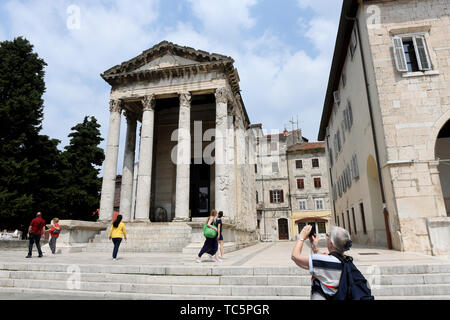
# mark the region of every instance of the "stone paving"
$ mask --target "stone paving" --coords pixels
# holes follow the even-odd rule
[[[17,262],[37,263],[98,264],[137,265],[158,265],[169,266],[174,265],[181,266],[206,265],[210,266],[216,264],[210,256],[206,254],[202,257],[202,264],[195,263],[195,254],[171,253],[141,253],[119,252],[117,261],[113,262],[111,255],[113,247],[111,243],[111,253],[103,252],[91,252],[69,253],[51,255],[45,253],[43,258],[38,258],[35,248],[33,259],[25,259],[27,251],[0,251],[0,263]],[[291,252],[296,243],[290,240],[283,242],[269,242],[261,243],[239,250],[225,254],[225,260],[219,265],[224,266],[241,266],[248,267],[257,266],[274,267],[295,266],[291,259]],[[402,252],[380,248],[355,246],[347,253],[354,258],[354,261],[357,266],[417,265],[440,264],[450,264],[450,259],[411,252]],[[302,253],[309,254],[310,250],[308,246],[304,246]],[[327,252],[322,245],[321,251]]]

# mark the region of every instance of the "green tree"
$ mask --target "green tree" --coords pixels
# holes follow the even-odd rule
[[[68,214],[67,218],[78,220],[95,220],[92,214],[99,206],[99,201],[101,189],[101,178],[99,178],[100,169],[105,157],[104,151],[98,146],[103,139],[99,130],[100,126],[95,117],[85,117],[83,122],[71,128],[72,132],[68,135],[71,139],[69,145],[65,147],[65,151],[63,155],[65,166],[64,174],[65,180],[64,199],[65,197],[65,209]]]
[[[39,180],[39,161],[36,156],[34,147],[40,139],[39,134],[43,117],[43,101],[42,97],[45,91],[44,70],[46,63],[33,52],[33,46],[25,39],[20,37],[10,41],[0,42],[0,219],[0,224],[5,228],[13,228],[26,225],[29,218],[34,215],[35,203],[35,181]]]

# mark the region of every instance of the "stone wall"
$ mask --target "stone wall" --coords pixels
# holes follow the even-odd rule
[[[367,26],[368,36],[379,100],[379,109],[382,116],[383,132],[386,153],[384,174],[392,180],[391,212],[398,216],[397,220],[391,216],[391,223],[400,239],[402,250],[431,253],[433,245],[430,241],[427,218],[446,216],[441,187],[434,151],[438,132],[450,117],[450,84],[449,80],[450,70],[450,20],[447,2],[438,0],[371,1],[370,5],[377,5],[381,16],[380,23]],[[433,70],[424,72],[398,72],[393,58],[392,37],[409,35],[419,34],[424,35]]]

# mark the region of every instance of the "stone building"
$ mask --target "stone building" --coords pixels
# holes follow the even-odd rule
[[[154,227],[163,222],[166,229],[183,227],[186,237],[180,248],[192,242],[201,241],[202,225],[212,209],[224,211],[226,240],[240,244],[256,240],[256,205],[254,187],[254,169],[250,164],[248,152],[253,138],[246,133],[250,123],[240,92],[238,71],[234,67],[232,58],[177,45],[164,41],[136,57],[104,72],[101,77],[111,86],[110,103],[110,118],[101,197],[99,221],[110,222],[113,214],[115,185],[117,170],[121,117],[123,112],[127,120],[126,137],[120,195],[120,213],[131,228]]]
[[[330,182],[333,198],[334,223],[353,230],[352,238],[358,243],[388,247],[403,251],[413,251],[437,255],[450,255],[450,208],[449,204],[450,188],[449,152],[450,148],[450,10],[448,1],[436,0],[364,1],[344,0],[318,138],[326,142],[330,168]]]
[[[299,233],[306,224],[310,224],[315,226],[316,232],[323,237],[330,229],[332,220],[331,213],[331,207],[328,178],[329,174],[325,146],[325,142],[306,142],[304,143],[298,143],[291,146],[287,147],[286,154],[288,167],[291,214],[290,218],[292,238]]]
[[[280,134],[263,135],[262,126],[254,127],[255,134],[259,139],[257,154],[258,161],[255,166],[258,228],[263,241],[294,240],[303,226],[307,224],[313,224],[320,233],[324,234],[329,229],[330,207],[325,148],[323,143],[308,143],[306,138],[302,137],[300,130],[286,131]]]

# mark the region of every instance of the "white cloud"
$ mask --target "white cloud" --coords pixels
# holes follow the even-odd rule
[[[204,24],[204,32],[213,34],[217,37],[228,39],[237,35],[241,29],[250,29],[255,25],[256,19],[250,15],[250,9],[257,4],[257,0],[230,0],[226,1],[220,0],[188,0],[191,4],[194,15]]]
[[[179,22],[170,26],[164,23],[164,13],[159,12],[158,0],[136,1],[131,6],[129,1],[123,0],[79,2],[81,17],[81,30],[67,30],[67,6],[77,2],[66,0],[17,1],[9,0],[5,6],[6,12],[11,22],[7,29],[14,36],[23,35],[35,45],[35,50],[49,64],[46,70],[46,81],[44,133],[63,141],[62,146],[67,145],[70,128],[82,121],[85,115],[93,115],[99,120],[103,139],[102,148],[106,145],[109,116],[108,107],[110,86],[101,79],[100,73],[113,66],[134,57],[162,40],[168,40],[178,44],[231,56],[240,74],[242,94],[250,119],[254,123],[261,122],[266,129],[283,129],[283,125],[293,116],[299,115],[304,135],[311,140],[316,139],[329,70],[340,8],[329,1],[298,0],[299,9],[311,9],[315,15],[309,19],[298,17],[299,31],[316,50],[311,51],[293,50],[292,45],[281,40],[252,15],[252,10],[259,2],[255,0],[212,1],[208,0],[185,0],[190,5],[182,8],[191,10],[185,17],[192,13],[200,23],[180,18]],[[122,150],[125,132],[123,125],[121,137]],[[119,157],[119,173],[121,170],[121,157]]]
[[[46,71],[46,85],[43,133],[62,141],[61,148],[68,144],[68,135],[72,127],[87,115],[94,115],[101,125],[101,132],[106,141],[109,114],[108,99],[110,87],[100,76],[103,71],[123,61],[133,57],[154,44],[156,37],[155,33],[148,32],[148,26],[154,24],[158,18],[158,2],[154,0],[137,2],[130,6],[129,1],[121,0],[110,1],[106,6],[104,2],[92,2],[80,4],[81,21],[79,30],[68,30],[67,25],[68,14],[66,9],[74,2],[66,0],[17,1],[12,0],[5,4],[6,13],[11,21],[10,33],[15,36],[23,35],[35,46],[35,50],[48,64]],[[104,140],[101,147],[107,145]]]

